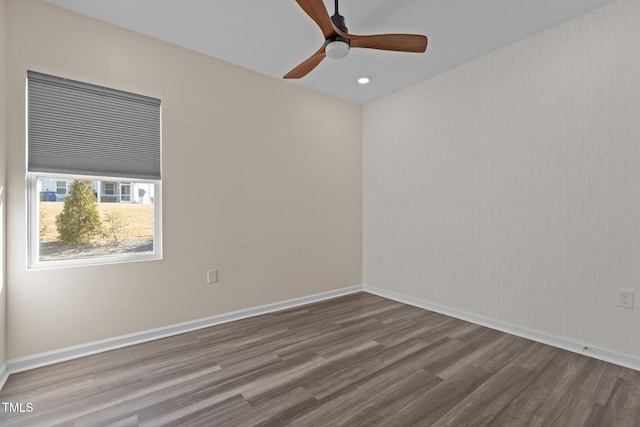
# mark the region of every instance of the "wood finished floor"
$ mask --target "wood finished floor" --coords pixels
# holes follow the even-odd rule
[[[8,414],[0,407],[0,426],[252,426],[256,425],[349,426],[640,426],[640,372],[634,371],[372,295],[360,293],[280,312],[256,317],[12,375],[0,395],[0,402],[32,402],[32,413]]]

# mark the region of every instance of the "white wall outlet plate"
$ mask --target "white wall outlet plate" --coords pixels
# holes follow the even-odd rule
[[[634,300],[634,291],[622,289],[617,289],[617,306],[628,308],[633,308]]]

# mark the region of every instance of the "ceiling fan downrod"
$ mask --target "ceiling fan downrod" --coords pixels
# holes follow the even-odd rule
[[[344,17],[343,16],[339,14],[339,1],[335,0],[335,12],[333,16],[331,16],[331,19],[334,25],[338,28],[344,33],[348,33],[348,30],[346,26]]]

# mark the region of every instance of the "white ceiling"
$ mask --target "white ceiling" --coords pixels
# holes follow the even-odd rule
[[[340,0],[340,13],[344,15],[350,32],[354,34],[401,33],[426,34],[429,40],[427,52],[422,54],[390,52],[365,49],[352,49],[348,57],[341,60],[326,59],[313,71],[301,80],[290,82],[358,103],[366,103],[456,66],[491,51],[607,3],[610,0]],[[324,40],[319,28],[293,0],[49,0],[52,4],[243,66],[261,73],[279,78],[318,49]],[[372,83],[366,86],[357,85],[356,78],[362,75],[372,76]],[[324,0],[329,13],[333,15],[333,0]]]

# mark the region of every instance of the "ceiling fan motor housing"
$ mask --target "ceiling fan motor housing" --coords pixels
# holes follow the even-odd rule
[[[330,58],[335,59],[342,59],[348,55],[350,48],[350,40],[340,36],[334,36],[336,37],[331,37],[326,40],[324,46],[326,55]],[[334,25],[344,33],[348,33],[348,30],[346,26],[344,17],[336,12],[331,18]]]
[[[346,26],[345,20],[343,16],[337,13],[330,17],[334,25],[344,33],[348,33],[348,30]]]

